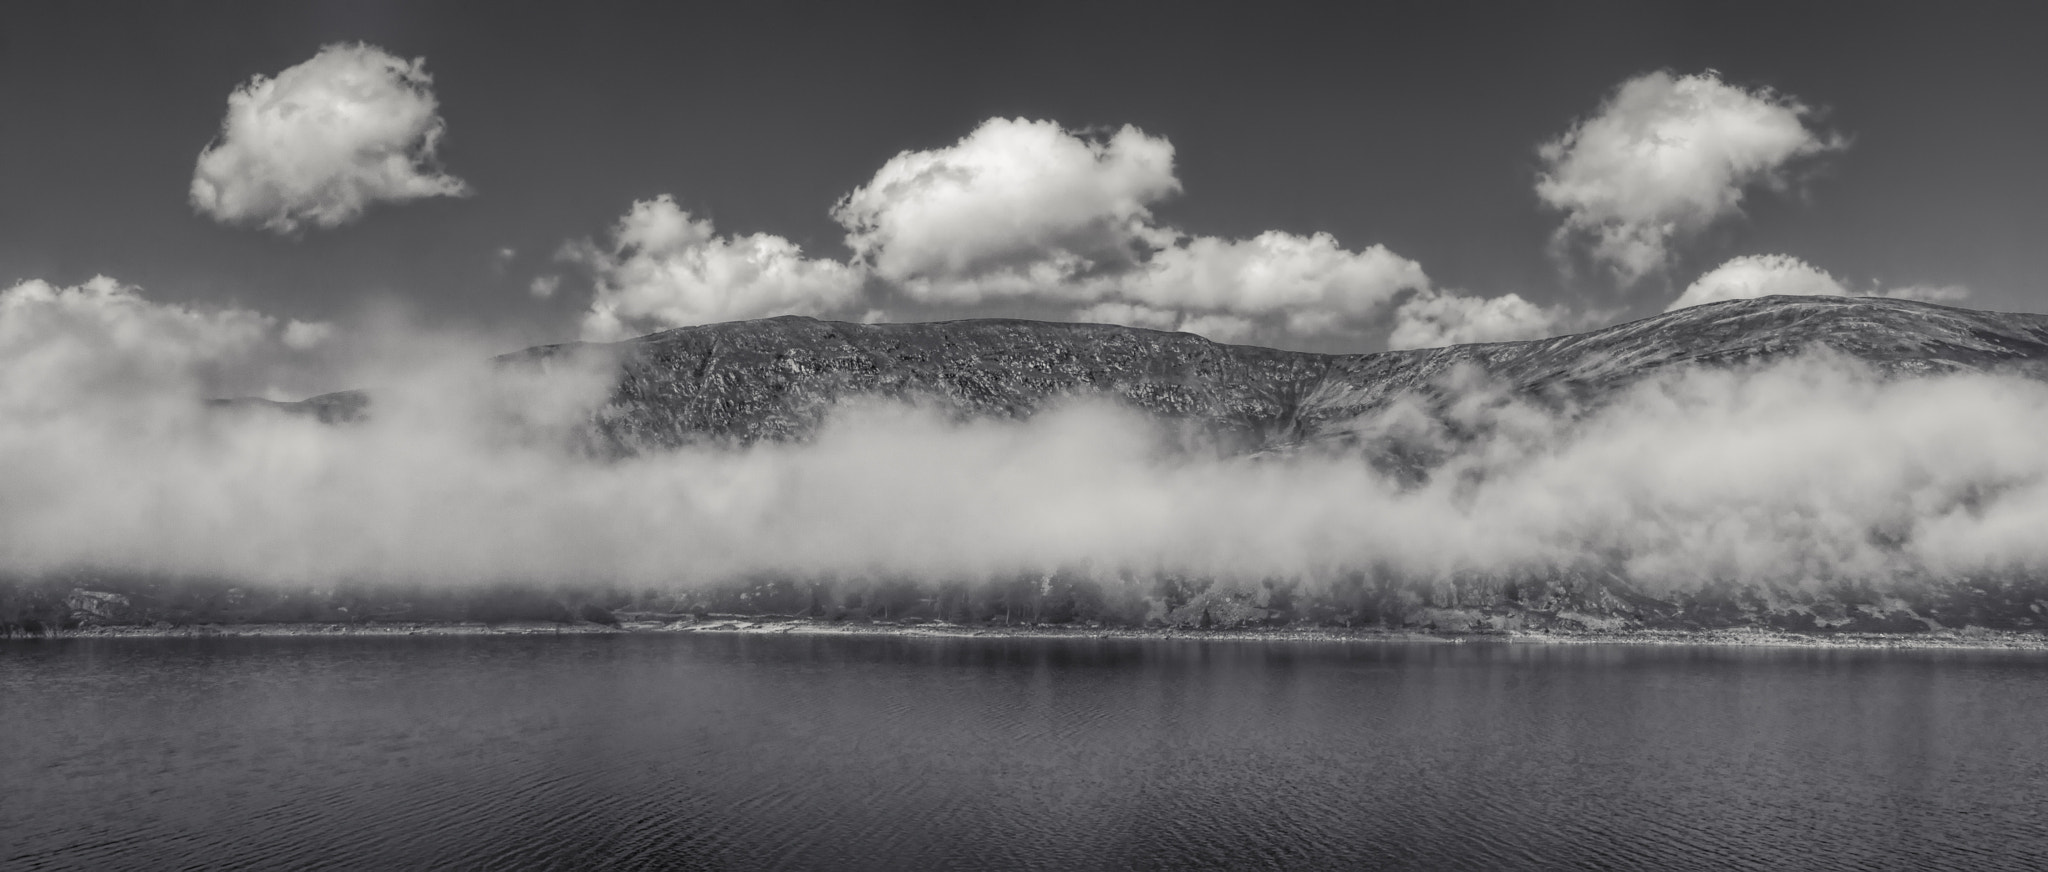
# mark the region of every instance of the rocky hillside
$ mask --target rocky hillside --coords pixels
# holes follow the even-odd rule
[[[838,400],[863,396],[930,399],[961,417],[1024,417],[1070,395],[1108,395],[1167,420],[1186,422],[1242,452],[1284,451],[1348,441],[1359,420],[1405,395],[1446,404],[1453,370],[1466,366],[1500,388],[1538,402],[1594,404],[1618,389],[1677,366],[1738,366],[1825,348],[1896,375],[2001,370],[2048,378],[2048,316],[1989,313],[1901,300],[1776,296],[1700,306],[1583,334],[1541,340],[1359,355],[1323,355],[1219,344],[1191,335],[1113,326],[1000,320],[863,325],[790,317],[677,329],[603,347],[574,344],[541,347],[500,358],[514,367],[587,352],[616,355],[620,374],[613,396],[593,422],[596,435],[617,451],[806,438]],[[737,579],[723,588],[605,594],[497,592],[458,602],[430,591],[263,592],[215,584],[204,598],[161,579],[142,586],[84,579],[18,587],[9,611],[41,621],[196,620],[215,613],[273,620],[333,620],[337,614],[402,619],[661,612],[765,612],[830,617],[1237,626],[1264,623],[1370,624],[1448,629],[1769,626],[1791,629],[1911,631],[1939,626],[2041,627],[2048,617],[2048,585],[2029,577],[1936,580],[1923,590],[1879,594],[1848,582],[1825,596],[1753,587],[1716,587],[1653,598],[1609,571],[1518,578],[1461,578],[1450,584],[1419,585],[1362,571],[1312,589],[1281,579],[1255,589],[1211,587],[1205,579],[1163,578],[1137,582],[1143,589],[1111,589],[1088,577],[1035,577],[973,588],[890,579]],[[376,412],[373,397],[347,391],[284,406],[336,423]],[[1427,475],[1428,458],[1381,457],[1398,471]]]
[[[1703,305],[1591,332],[1548,339],[1357,355],[1330,355],[1221,344],[1197,336],[1109,325],[1000,320],[864,325],[791,316],[675,329],[610,345],[622,367],[616,393],[595,424],[619,445],[645,448],[709,442],[733,444],[803,438],[840,399],[861,396],[934,398],[961,416],[1023,417],[1060,398],[1084,394],[1108,395],[1163,418],[1194,422],[1246,450],[1273,449],[1342,435],[1347,424],[1407,393],[1437,396],[1452,369],[1466,365],[1514,391],[1535,398],[1590,400],[1674,366],[1751,364],[1823,347],[1900,374],[2000,369],[2048,375],[2048,316],[1994,313],[1894,299],[1780,296]],[[334,421],[365,413],[367,402],[359,392],[341,392],[286,405]],[[534,348],[500,358],[514,364],[590,352],[598,347],[572,343]]]

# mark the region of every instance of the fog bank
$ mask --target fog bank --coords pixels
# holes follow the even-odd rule
[[[848,402],[804,443],[651,451],[620,459],[587,449],[581,427],[607,398],[613,369],[598,355],[543,371],[490,365],[477,343],[381,323],[331,357],[283,343],[287,325],[239,310],[195,313],[126,296],[45,289],[0,295],[0,573],[78,570],[201,575],[289,585],[391,579],[452,584],[515,581],[702,585],[753,575],[902,577],[948,581],[1065,570],[1108,580],[1173,575],[1314,583],[1352,573],[1394,574],[1423,584],[1459,577],[1608,571],[1648,589],[1691,589],[1718,580],[1800,587],[1850,580],[1881,584],[2046,567],[2048,386],[2016,377],[1969,374],[1889,381],[1851,359],[1813,355],[1756,369],[1679,371],[1640,383],[1590,411],[1538,407],[1461,373],[1460,400],[1441,410],[1410,402],[1355,424],[1367,445],[1233,458],[1103,399],[1076,398],[1021,421],[954,422],[940,409],[914,403]],[[264,371],[306,378],[359,377],[375,396],[368,421],[337,426],[267,408],[209,409],[202,401],[226,386],[264,385]],[[1424,481],[1389,476],[1367,460],[1392,445],[1439,459]]]

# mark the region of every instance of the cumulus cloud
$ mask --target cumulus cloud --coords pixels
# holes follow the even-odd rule
[[[334,335],[334,325],[324,322],[308,322],[294,319],[287,323],[282,335],[282,340],[287,347],[297,350],[310,350],[327,342]]]
[[[586,339],[609,340],[665,328],[791,314],[823,314],[859,302],[864,273],[841,262],[806,258],[798,245],[782,237],[760,232],[749,236],[718,236],[710,219],[694,219],[666,194],[651,200],[637,201],[613,228],[608,245],[587,241],[567,245],[561,256],[592,271],[597,291],[581,328]],[[540,297],[552,292],[552,287],[537,282],[532,289]]]
[[[1305,236],[1270,230],[1251,239],[1235,240],[1203,236],[1182,238],[1153,253],[1149,261],[1118,276],[1091,284],[1088,289],[1103,301],[1075,310],[1076,319],[1194,333],[1225,342],[1251,341],[1262,336],[1327,336],[1369,328],[1383,321],[1398,295],[1429,291],[1430,281],[1419,264],[1378,245],[1351,252],[1327,232]]]
[[[1000,297],[1074,303],[1077,318],[1242,338],[1259,331],[1322,336],[1374,322],[1397,294],[1429,286],[1421,266],[1376,244],[1353,252],[1327,233],[1296,234],[1273,230],[1242,240],[1189,234],[1155,223],[1150,205],[1180,190],[1171,143],[1127,125],[1107,137],[1068,130],[1053,122],[992,118],[951,147],[900,153],[834,208],[857,260],[916,301],[967,304]]]
[[[0,292],[0,416],[28,423],[55,416],[77,406],[123,405],[168,393],[202,389],[247,390],[253,385],[235,377],[234,362],[258,357],[278,338],[277,319],[250,310],[235,308],[209,309],[148,301],[136,289],[107,276],[97,276],[81,284],[64,288],[37,278]]]
[[[1119,294],[1152,306],[1179,308],[1250,319],[1277,318],[1288,332],[1305,335],[1326,334],[1376,320],[1397,294],[1429,288],[1429,279],[1420,265],[1377,244],[1360,251],[1347,250],[1328,232],[1304,236],[1270,230],[1246,241],[1197,236],[1155,253],[1148,263],[1116,288]]]
[[[270,78],[259,74],[231,93],[219,136],[199,155],[189,191],[195,210],[222,223],[253,225],[285,235],[306,227],[333,228],[356,220],[373,204],[469,194],[466,183],[439,170],[435,157],[446,127],[422,59],[406,61],[371,45],[330,44],[313,57]]]
[[[1967,297],[1968,290],[1959,286],[1912,286],[1855,291],[1846,286],[1830,273],[1788,254],[1738,256],[1728,261],[1694,281],[1665,311],[1670,311],[1707,303],[1736,299],[1749,299],[1773,295],[1855,296],[1878,296],[1913,299],[1929,302],[1957,302]]]
[[[1554,241],[1561,247],[1584,241],[1593,260],[1610,268],[1625,287],[1666,267],[1672,245],[1739,211],[1746,191],[1753,188],[1781,189],[1789,185],[1800,160],[1844,148],[1846,140],[1808,125],[1813,112],[1800,101],[1767,89],[1753,90],[1727,84],[1714,71],[1677,77],[1661,70],[1625,81],[1593,114],[1538,150],[1543,163],[1535,191],[1545,204],[1565,214]]]
[[[1002,301],[1066,313],[1074,319],[1192,332],[1230,343],[1377,333],[1403,297],[1437,296],[1422,265],[1379,244],[1350,249],[1331,234],[1268,231],[1240,239],[1190,234],[1154,221],[1151,204],[1180,190],[1171,142],[1128,126],[1104,134],[1070,130],[1052,121],[994,118],[949,147],[900,153],[834,206],[833,215],[846,229],[851,263],[807,259],[787,240],[763,234],[729,241],[714,237],[710,223],[693,221],[667,197],[635,204],[605,249],[589,242],[572,244],[565,255],[595,272],[599,291],[583,326],[586,338],[615,338],[635,331],[777,314],[852,312],[855,303],[966,306]],[[1443,326],[1448,336],[1511,336],[1508,318],[1534,319],[1542,313],[1514,297],[1481,311],[1453,314],[1450,302],[1410,309],[1412,321]],[[551,294],[554,285],[536,279],[534,295]]]
[[[1665,310],[1671,311],[1692,306],[1732,299],[1748,299],[1774,295],[1847,296],[1850,292],[1830,274],[1798,258],[1778,254],[1735,257],[1697,279]]]
[[[1105,137],[1067,130],[1053,121],[993,118],[951,146],[922,151],[904,151],[887,161],[868,182],[842,197],[832,211],[857,259],[917,300],[963,303],[1010,295],[1056,294],[1095,274],[1130,266],[1157,244],[1158,231],[1152,227],[1150,205],[1179,190],[1171,143],[1127,125]]]
[[[1554,335],[1567,319],[1560,309],[1538,306],[1513,293],[1491,298],[1482,298],[1446,292],[1428,292],[1415,295],[1399,306],[1395,313],[1395,326],[1389,338],[1389,349],[1431,348],[1461,344],[1509,341],[1541,338]]]
[[[1971,297],[1971,289],[1961,285],[1910,285],[1890,288],[1883,288],[1872,292],[1868,295],[1914,300],[1931,303],[1956,304],[1966,301]]]

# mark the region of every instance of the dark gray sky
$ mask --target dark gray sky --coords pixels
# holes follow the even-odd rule
[[[0,284],[35,278],[71,285],[101,273],[141,286],[152,299],[239,304],[302,320],[345,318],[373,299],[404,300],[429,322],[483,325],[530,342],[570,339],[591,299],[590,278],[568,271],[560,292],[541,300],[526,291],[565,240],[602,235],[636,200],[666,194],[725,234],[777,233],[819,258],[849,255],[830,207],[900,151],[948,147],[991,117],[1047,118],[1072,130],[1133,125],[1172,142],[1181,192],[1155,206],[1159,220],[1193,233],[1245,238],[1266,230],[1330,233],[1352,250],[1378,243],[1421,264],[1441,287],[1631,315],[1657,312],[1700,274],[1739,254],[1793,254],[1853,285],[1963,285],[1977,308],[2048,312],[2048,99],[2048,54],[2040,50],[2042,16],[2030,3],[1358,3],[1335,15],[1318,4],[660,4],[350,3],[9,3],[0,12]],[[1787,192],[1751,191],[1739,216],[1674,249],[1670,271],[1628,292],[1597,271],[1562,272],[1548,245],[1561,217],[1534,195],[1539,146],[1593,113],[1622,82],[1663,68],[1680,75],[1714,69],[1731,85],[1794,96],[1849,145],[1814,161]],[[447,128],[439,161],[476,194],[378,206],[350,225],[286,236],[202,218],[187,200],[195,158],[220,130],[228,94],[256,74],[273,75],[340,41],[363,41],[425,64]],[[1338,341],[1363,350],[1383,344],[1384,333]],[[988,303],[966,313],[1017,311]]]

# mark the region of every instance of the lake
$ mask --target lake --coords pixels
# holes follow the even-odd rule
[[[1474,644],[724,635],[711,633],[541,637],[126,639],[0,642],[0,868],[658,869],[1727,868],[2040,869],[2048,843],[2048,656],[2040,653]]]

